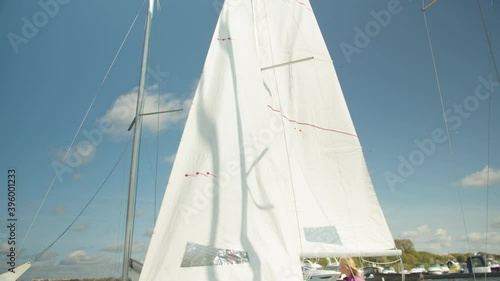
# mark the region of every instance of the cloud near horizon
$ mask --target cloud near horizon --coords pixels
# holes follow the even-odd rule
[[[101,249],[101,251],[110,252],[122,252],[123,250],[123,242],[117,242],[115,243],[109,244],[105,246]],[[137,253],[143,253],[147,251],[148,247],[149,244],[144,242],[133,241],[132,246],[134,252]]]
[[[7,254],[11,253],[10,249],[12,246],[13,245],[9,245],[7,241],[7,238],[5,238],[5,242],[0,242],[0,262],[5,263],[3,262],[7,260]],[[23,248],[17,253],[17,257],[23,256],[23,255],[25,252],[24,248]],[[1,275],[1,271],[0,273]]]
[[[463,235],[460,239],[462,241],[469,247],[471,252],[485,252],[499,254],[500,252],[500,233],[496,232],[481,233],[479,232],[471,232],[467,236]]]
[[[38,257],[37,262],[41,262],[53,261],[60,255],[56,252],[52,252],[48,251],[49,252],[45,252],[42,256]],[[39,263],[35,263],[37,264]],[[33,265],[35,265],[34,263]]]
[[[183,111],[169,113],[155,114],[148,116],[144,116],[142,125],[145,132],[153,133],[167,129],[175,125],[186,118],[191,103],[191,99],[181,99],[175,98],[173,94],[165,93],[157,95],[155,92],[156,87],[152,87],[146,91],[145,96],[144,113],[151,113],[160,111],[183,109]],[[129,92],[118,97],[105,115],[99,118],[99,122],[106,122],[112,124],[107,132],[110,136],[117,138],[123,137],[129,135],[128,129],[135,115],[137,99],[137,87]]]
[[[9,243],[7,242],[3,242],[1,243],[0,244],[0,253],[1,255],[5,255],[9,253],[10,249],[11,246],[7,244]]]
[[[487,165],[481,170],[473,173],[467,176],[460,180],[461,186],[466,187],[486,187],[487,185],[492,186],[490,185],[500,184],[500,169],[495,169]],[[489,177],[489,182],[488,180]]]
[[[98,264],[107,263],[111,261],[109,257],[107,257],[104,255],[89,255],[83,250],[76,250],[67,255],[64,259],[61,260],[59,264],[62,265],[77,265],[81,264],[88,265],[93,265]]]
[[[486,241],[486,233],[474,232],[465,235],[453,237],[446,229],[439,228],[434,230],[428,225],[422,225],[413,230],[402,232],[399,239],[408,239],[413,242],[416,251],[427,251],[438,254],[446,254],[452,252],[475,252],[486,251],[490,253],[500,254],[500,233],[496,232],[488,232]]]
[[[497,217],[493,219],[493,221],[491,225],[494,228],[500,228],[500,216],[497,216]]]
[[[498,244],[500,244],[500,233],[494,232],[483,233],[477,232],[472,232],[474,233],[469,233],[467,236],[470,241],[473,242],[485,242],[487,237],[489,243]],[[462,236],[462,240],[463,238],[465,241],[466,236]]]
[[[447,230],[440,228],[434,231],[427,225],[421,225],[414,230],[402,232],[400,236],[405,239],[410,239],[414,244],[417,251],[429,251],[439,253],[444,253],[449,249],[453,239],[451,235],[448,234]]]

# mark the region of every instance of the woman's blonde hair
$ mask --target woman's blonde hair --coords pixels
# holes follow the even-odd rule
[[[352,274],[360,276],[360,270],[357,268],[355,263],[353,259],[349,257],[341,257],[339,261],[339,265],[342,264],[346,265],[351,272]]]

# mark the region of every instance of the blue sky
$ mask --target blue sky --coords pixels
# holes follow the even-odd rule
[[[363,148],[372,179],[393,237],[412,239],[417,249],[439,253],[464,252],[468,249],[467,236],[472,251],[487,250],[500,254],[500,175],[499,84],[495,77],[477,1],[441,1],[426,13],[440,82],[444,109],[448,112],[451,152],[446,137],[441,105],[420,0],[342,1],[310,0],[332,57]],[[119,275],[121,263],[120,249],[123,236],[125,200],[130,162],[130,135],[126,131],[130,121],[135,89],[138,85],[143,33],[145,6],[141,10],[142,1],[98,1],[42,0],[38,1],[4,1],[0,3],[0,83],[3,87],[1,110],[0,166],[4,176],[0,206],[1,222],[7,225],[7,170],[15,168],[17,181],[16,238],[18,246],[25,238],[17,263],[28,261],[50,244],[72,221],[111,173],[93,202],[68,232],[26,273],[26,277],[57,277]],[[163,115],[158,129],[156,116],[146,119],[141,155],[134,256],[140,259],[144,257],[155,215],[163,194],[191,98],[201,71],[216,22],[221,1],[189,1],[161,2],[161,10],[154,16],[148,76],[149,98],[146,111],[184,108],[185,112]],[[493,50],[500,57],[500,8],[481,0],[487,25],[491,29]],[[7,235],[3,230],[0,234],[1,271],[6,271]],[[108,69],[138,12],[138,18],[108,74]],[[85,121],[65,161],[64,156],[85,115]],[[489,166],[489,187],[484,186]],[[37,211],[38,217],[25,236]],[[55,169],[60,169],[60,179],[55,177]],[[485,83],[493,72],[493,82]],[[486,84],[491,85],[492,93],[487,92]],[[90,111],[86,113],[95,96],[95,101]],[[49,187],[50,191],[38,212]],[[243,0],[231,0],[232,5]]]

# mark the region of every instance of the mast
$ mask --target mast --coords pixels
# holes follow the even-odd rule
[[[128,271],[131,255],[132,235],[134,215],[135,215],[135,200],[137,180],[140,145],[139,143],[140,139],[142,124],[142,116],[143,104],[148,57],[151,23],[154,5],[154,0],[149,0],[149,6],[146,23],[142,61],[136,111],[134,134],[129,185],[127,212],[125,231],[124,250],[122,276],[122,281],[128,281]]]

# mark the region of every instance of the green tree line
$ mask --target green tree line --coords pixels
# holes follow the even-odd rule
[[[466,262],[468,256],[474,255],[471,253],[451,253],[444,255],[440,255],[424,251],[416,251],[413,242],[408,239],[396,239],[395,242],[396,248],[401,250],[402,252],[403,269],[400,268],[400,263],[398,262],[396,257],[381,257],[365,258],[362,260],[359,258],[355,258],[356,264],[364,266],[371,266],[366,262],[374,262],[381,266],[392,266],[396,271],[401,272],[405,269],[409,271],[411,269],[417,264],[424,264],[428,268],[430,264],[437,263],[445,263],[449,260],[456,261],[461,264]],[[500,260],[500,255],[496,254],[489,254],[480,252],[479,255],[485,255],[496,260]],[[318,263],[325,267],[327,263],[327,259],[319,259]]]

